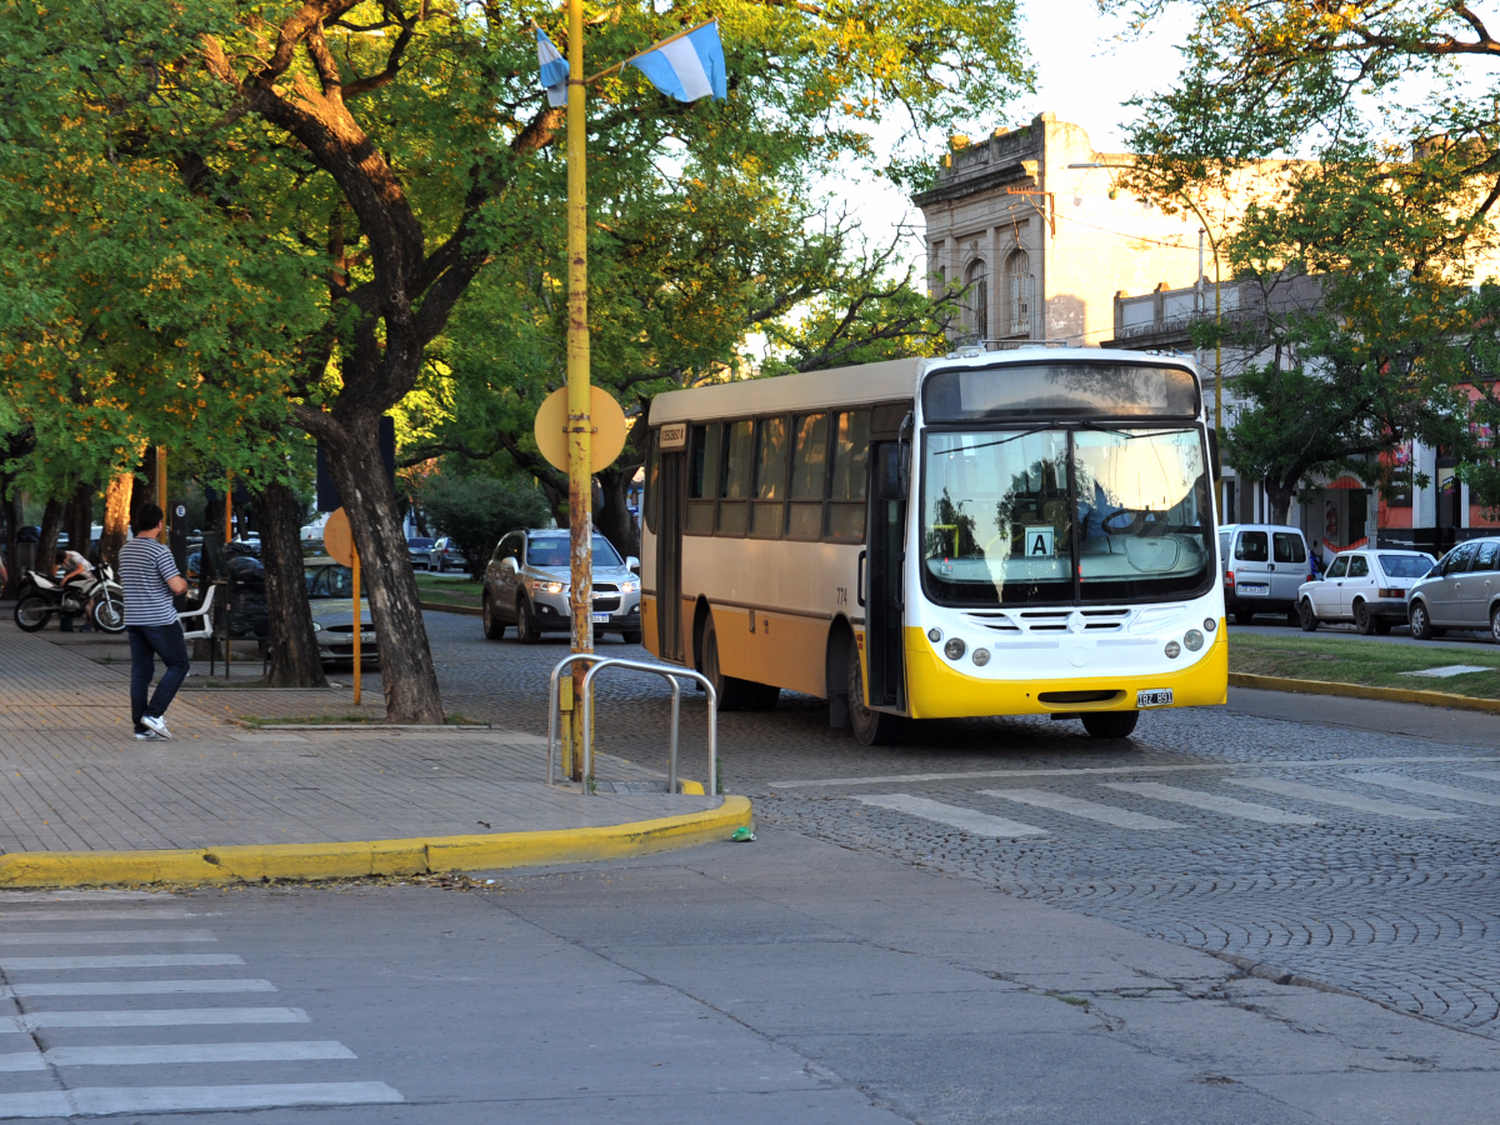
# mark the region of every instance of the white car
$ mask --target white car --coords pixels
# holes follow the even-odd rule
[[[1333,559],[1324,578],[1303,583],[1299,588],[1297,609],[1302,630],[1313,632],[1321,622],[1353,622],[1360,634],[1388,634],[1394,625],[1407,623],[1407,595],[1411,587],[1431,569],[1436,560],[1422,551],[1364,549],[1341,552]]]

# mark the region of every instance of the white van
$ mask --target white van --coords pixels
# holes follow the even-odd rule
[[[1307,543],[1301,529],[1282,525],[1230,524],[1219,528],[1220,556],[1227,613],[1240,624],[1250,624],[1256,614],[1282,614],[1290,624],[1300,625],[1297,609],[1299,588],[1314,577]]]

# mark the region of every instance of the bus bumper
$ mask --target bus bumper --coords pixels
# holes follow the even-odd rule
[[[1224,704],[1227,700],[1228,650],[1227,633],[1222,620],[1210,647],[1196,663],[1177,671],[1113,676],[1083,676],[1042,680],[997,680],[967,675],[942,662],[919,628],[906,628],[906,660],[908,716],[919,719],[1136,710],[1137,690],[1173,690],[1172,708]],[[1045,692],[1113,691],[1120,693],[1115,699],[1099,702],[1044,702],[1038,697]]]

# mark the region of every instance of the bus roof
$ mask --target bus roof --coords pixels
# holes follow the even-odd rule
[[[1169,357],[1134,351],[1037,347],[930,358],[909,358],[768,378],[744,380],[658,394],[652,401],[649,420],[653,426],[665,423],[852,406],[914,398],[921,379],[930,369],[957,367],[986,367],[1022,362],[1069,360],[1085,362],[1151,362],[1196,370],[1190,357]]]
[[[807,408],[828,408],[914,398],[920,374],[931,359],[909,358],[827,370],[740,381],[664,393],[653,398],[649,417],[652,425],[668,422],[792,411]]]

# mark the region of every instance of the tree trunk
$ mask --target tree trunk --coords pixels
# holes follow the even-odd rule
[[[314,634],[299,537],[301,505],[291,488],[280,483],[266,486],[253,498],[261,532],[261,559],[265,568],[265,584],[270,636],[270,662],[267,687],[327,687]]]
[[[4,583],[0,585],[0,597],[13,600],[18,592],[21,574],[16,562],[17,535],[24,522],[24,510],[20,489],[15,485],[13,477],[0,478],[0,495],[4,496],[5,523],[4,556],[6,575]]]
[[[49,500],[46,505],[41,525],[41,532],[34,564],[36,571],[49,576],[54,570],[53,557],[61,529],[64,506],[63,502],[56,500]]]
[[[418,589],[398,515],[396,494],[379,452],[378,414],[362,412],[336,416],[302,406],[297,413],[322,444],[362,562],[362,578],[378,638],[387,723],[438,724],[445,722],[440,695],[423,620]]]
[[[69,548],[86,558],[90,558],[92,543],[93,504],[97,489],[93,483],[81,483],[65,504],[63,526],[69,537]]]
[[[135,489],[135,476],[133,472],[123,472],[114,476],[107,486],[103,529],[99,546],[99,553],[102,559],[112,567],[118,569],[118,551],[127,538],[132,497]]]
[[[640,554],[639,532],[635,518],[628,510],[625,493],[636,469],[632,466],[628,471],[612,468],[603,470],[598,476],[603,494],[603,507],[595,517],[596,530],[603,534],[623,556]]]
[[[1296,489],[1296,480],[1289,484],[1276,483],[1268,479],[1265,483],[1266,496],[1270,504],[1270,523],[1275,524],[1286,524],[1290,506]]]

